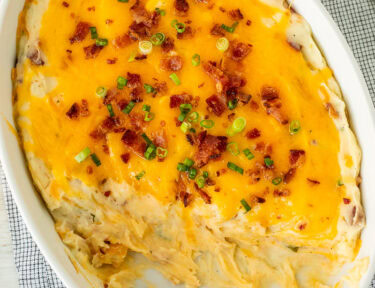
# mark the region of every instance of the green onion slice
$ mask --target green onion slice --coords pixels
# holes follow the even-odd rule
[[[191,112],[187,118],[187,121],[190,122],[197,122],[199,118],[199,113],[197,112],[192,112],[192,114]]]
[[[289,133],[292,135],[296,134],[297,133],[298,133],[301,128],[301,125],[299,120],[295,120],[291,121],[291,122],[289,126]]]
[[[96,46],[98,46],[103,47],[108,45],[108,39],[102,38],[97,38],[96,41]]]
[[[188,167],[182,163],[178,163],[177,168],[178,171],[182,172],[186,172],[188,169]]]
[[[147,145],[147,146],[151,146],[154,145],[150,138],[144,133],[142,134],[141,135],[141,136],[145,141]]]
[[[234,100],[229,100],[227,106],[228,104],[228,109],[231,110],[235,109],[237,107],[238,101],[237,99],[232,99]]]
[[[159,158],[165,158],[168,154],[168,150],[164,148],[160,147],[157,147],[156,153]]]
[[[136,53],[137,54],[134,50],[129,57],[128,59],[128,63],[134,62],[136,57]]]
[[[75,160],[79,163],[83,162],[86,158],[90,156],[91,152],[91,150],[87,147],[85,148],[75,156]]]
[[[195,181],[197,185],[199,188],[203,188],[205,185],[206,180],[205,179],[203,176],[199,176]]]
[[[204,171],[203,173],[203,177],[206,178],[208,178],[209,175],[207,171]]]
[[[157,33],[153,35],[152,35],[150,39],[151,43],[156,46],[160,46],[165,40],[166,38],[164,34],[162,33]]]
[[[122,89],[127,85],[128,80],[125,78],[121,76],[120,75],[117,79],[117,88],[121,90]]]
[[[97,39],[98,37],[98,35],[96,27],[90,27],[91,39]]]
[[[344,185],[344,184],[340,178],[337,182],[337,184],[339,187]]]
[[[166,11],[162,9],[158,8],[155,8],[155,10],[159,15],[164,16],[166,15]]]
[[[114,110],[113,112],[113,108],[111,104],[106,105],[107,107],[107,109],[109,113],[110,117],[114,117],[115,115]]]
[[[175,85],[179,86],[181,83],[180,79],[179,78],[176,73],[173,73],[169,75],[169,77],[175,84]]]
[[[181,131],[185,134],[187,134],[189,130],[191,127],[191,123],[187,122],[184,121],[181,125],[180,127]]]
[[[232,155],[237,156],[240,154],[240,149],[239,151],[238,144],[235,142],[232,142],[228,143],[226,148]]]
[[[229,42],[227,38],[223,37],[221,38],[219,38],[216,43],[216,46],[218,50],[223,52],[227,50],[229,47]]]
[[[195,161],[189,158],[185,158],[184,162],[182,163],[189,168],[193,166],[195,162],[193,162]]]
[[[150,112],[151,108],[151,106],[149,105],[144,104],[142,108],[143,111]]]
[[[249,151],[251,150],[247,148],[243,150],[243,152],[247,158],[248,159],[250,160],[254,158],[255,157],[251,151]]]
[[[152,48],[153,46],[151,42],[146,40],[144,40],[139,42],[139,48],[140,52],[144,55],[147,55],[151,53],[152,52]]]
[[[153,145],[149,145],[144,154],[144,155],[147,160],[151,160],[155,158],[156,156],[156,149],[155,145],[151,144]]]
[[[183,23],[177,22],[179,21],[175,19],[171,22],[171,26],[176,29],[177,32],[179,33],[183,33],[185,31],[186,25]]]
[[[148,122],[152,121],[155,117],[155,114],[151,112],[146,111],[144,121]]]
[[[195,66],[199,66],[200,64],[200,55],[198,54],[194,54],[192,57],[192,65]]]
[[[251,208],[245,199],[243,199],[240,201],[242,205],[246,211],[247,212],[248,212],[252,209]]]
[[[271,168],[273,166],[274,162],[271,158],[267,157],[265,157],[264,160],[265,165],[269,168]]]
[[[237,117],[233,122],[230,128],[228,128],[227,133],[228,136],[233,136],[238,133],[242,132],[246,126],[246,119],[242,117]]]
[[[215,124],[216,123],[212,120],[204,119],[206,120],[203,120],[200,122],[200,126],[205,128],[208,129],[212,128]]]
[[[189,113],[192,109],[192,104],[188,103],[185,103],[180,105],[180,110],[181,112],[185,112]]]
[[[134,101],[130,101],[128,105],[122,110],[123,113],[128,114],[130,113],[136,104]]]
[[[118,2],[127,3],[130,1],[128,0],[118,0]]]
[[[197,174],[197,169],[193,168],[190,168],[189,172],[188,173],[188,177],[193,180],[194,179],[196,178]]]
[[[146,91],[146,93],[154,93],[155,91],[155,90],[152,86],[148,84],[144,84],[144,88]]]
[[[106,88],[101,86],[102,87],[98,87],[96,90],[96,95],[101,98],[104,98],[107,94],[107,90]]]
[[[230,33],[233,33],[238,25],[240,23],[236,21],[236,22],[233,23],[232,26],[228,26],[224,24],[221,25],[221,28]]]
[[[275,186],[279,185],[282,181],[282,178],[281,177],[277,177],[273,179],[272,182]]]
[[[231,162],[228,162],[227,165],[228,168],[241,174],[243,174],[244,170],[244,169],[235,164]]]
[[[140,172],[140,173],[135,176],[137,180],[139,180],[144,176],[146,172],[144,170]]]
[[[94,153],[90,155],[90,156],[92,160],[95,164],[96,166],[100,166],[101,164],[101,162],[97,155]]]

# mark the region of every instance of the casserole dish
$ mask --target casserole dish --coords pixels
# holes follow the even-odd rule
[[[350,86],[347,87],[343,87],[343,91],[345,95],[350,95],[348,96],[354,95],[354,91],[358,92],[360,89],[356,87],[355,86],[352,79],[356,77],[351,75],[347,75],[348,71],[354,71],[353,68],[343,65],[345,59],[341,59],[341,57],[339,57],[339,61],[336,63],[333,61],[338,58],[332,59],[331,65],[335,71],[345,71],[342,76],[340,73],[337,73],[337,77],[339,81],[341,84],[346,83],[350,83]],[[320,33],[324,33],[320,31],[321,25],[315,24],[317,25],[315,31],[319,36],[318,40],[322,43],[328,43],[328,39],[333,39],[335,35],[327,35],[327,38],[325,38],[322,36],[320,36]],[[330,51],[335,51],[337,56],[337,53],[338,47],[333,46],[335,45],[330,45],[327,47],[327,51],[325,51],[324,46],[322,44],[324,52],[326,52],[327,57],[329,62],[330,60],[329,54],[330,55],[334,55],[330,53],[332,52]],[[301,6],[300,10],[298,10],[299,8],[297,7],[297,10],[309,20],[312,20],[308,18],[310,17],[305,16],[304,12],[303,9],[308,9],[308,11],[314,11],[313,9],[315,6],[308,7],[307,4],[302,5],[301,3]],[[358,107],[362,106],[355,102],[350,102],[350,98],[349,100],[349,106]],[[367,241],[367,238],[364,238],[364,241],[363,241],[365,249],[362,249],[367,252],[368,254],[370,250],[366,248],[366,240],[369,244],[369,241]],[[372,158],[370,154],[367,154],[367,151],[364,151],[365,156],[366,154],[366,159],[370,159]],[[52,239],[52,241],[48,241],[48,243],[57,243],[59,242],[55,240],[57,239]],[[365,123],[373,123],[373,121],[366,119],[364,119]],[[34,217],[33,216],[27,215],[27,211],[26,214],[26,219],[30,219]],[[346,82],[345,76],[346,77],[350,77],[349,79],[353,82]],[[43,246],[43,241],[39,243],[44,250],[45,246],[44,244]],[[343,51],[342,58],[348,58]],[[364,125],[360,126],[360,122],[356,131],[360,130],[359,129],[359,127],[365,127]],[[26,175],[22,175],[21,179],[27,179]],[[365,182],[368,183],[365,175],[362,176],[365,178]],[[313,14],[315,21],[317,17],[313,13],[312,16]],[[361,136],[359,132],[358,135],[360,139],[361,139]],[[311,23],[313,27],[314,28],[315,23]],[[5,161],[5,165],[7,165],[8,164],[6,160]],[[361,142],[362,146],[366,144]],[[365,202],[368,201],[365,196]],[[11,28],[6,31],[11,31]],[[39,223],[44,226],[44,223]],[[59,263],[54,264],[58,266]],[[354,114],[357,115],[357,112],[356,114],[354,110]],[[366,255],[359,255],[362,256],[368,256]],[[324,22],[318,22],[319,24]],[[337,40],[337,43],[339,43],[339,40]],[[354,125],[354,128],[356,128],[356,125]],[[372,134],[372,130],[370,134],[371,136]],[[352,91],[351,90],[351,89],[356,89]],[[332,48],[334,50],[329,50]],[[24,197],[23,199],[28,199]],[[20,201],[17,202],[20,204]],[[350,64],[348,61],[348,65]],[[57,269],[58,271],[61,269]],[[24,189],[21,190],[25,191]],[[46,254],[50,255],[49,253]],[[324,29],[326,29],[325,26]],[[363,111],[363,109],[360,110]],[[363,164],[366,165],[366,163]],[[29,203],[29,201],[26,202]],[[23,210],[22,207],[21,210]],[[365,95],[363,98],[364,99]],[[359,116],[359,111],[358,114]],[[12,182],[11,185],[12,187]],[[36,224],[35,222],[34,225]]]

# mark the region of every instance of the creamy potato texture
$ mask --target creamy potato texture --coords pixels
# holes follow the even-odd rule
[[[183,284],[187,287],[339,287],[344,280],[333,280],[344,265],[353,261],[360,247],[360,232],[364,224],[358,181],[360,150],[350,129],[340,91],[331,71],[314,42],[309,27],[303,18],[282,1],[239,0],[229,1],[106,0],[58,1],[27,1],[20,18],[18,34],[18,60],[14,75],[14,113],[31,174],[56,222],[56,229],[72,255],[90,276],[95,274],[94,287],[131,287],[145,266],[155,268],[174,284]],[[365,258],[356,274],[351,276],[351,283],[357,283],[367,263]],[[153,41],[152,51],[142,50],[142,41]],[[232,127],[241,120],[246,124],[240,130]]]

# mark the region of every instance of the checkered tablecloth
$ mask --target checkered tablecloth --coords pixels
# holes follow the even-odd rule
[[[364,75],[374,104],[375,104],[375,0],[321,0],[334,19],[345,36],[354,53],[355,56],[360,65]],[[9,219],[10,228],[14,249],[15,261],[19,275],[19,286],[23,288],[63,288],[64,286],[50,267],[33,241],[18,211],[15,203],[12,198],[11,192],[8,186],[0,163],[0,171],[1,183],[3,187]],[[375,288],[375,280],[370,287]]]

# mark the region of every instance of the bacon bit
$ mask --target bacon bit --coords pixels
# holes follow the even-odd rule
[[[204,71],[216,82],[216,88],[219,93],[221,93],[223,91],[224,87],[227,87],[229,82],[229,78],[228,76],[224,74],[224,72],[217,67],[215,62],[203,62],[202,66],[203,66]]]
[[[133,18],[133,23],[129,26],[130,32],[129,36],[133,39],[138,40],[142,38],[151,36],[151,28],[158,25],[160,19],[160,15],[154,11],[151,15],[145,8],[143,4],[141,4],[139,0],[137,0],[135,4],[130,8]]]
[[[300,50],[301,52],[302,46],[298,43],[289,39],[287,41],[290,46],[295,50],[299,52]]]
[[[182,33],[177,33],[177,39],[181,40],[182,39],[189,39],[193,38],[194,34],[194,33],[193,29],[189,26],[186,26],[185,29],[186,30]]]
[[[239,21],[243,19],[244,17],[240,10],[241,9],[236,9],[228,11],[228,15],[234,20],[235,20]]]
[[[339,117],[339,113],[335,110],[334,106],[330,103],[326,103],[326,108],[329,113],[333,118],[337,118]]]
[[[90,166],[87,166],[86,171],[88,175],[89,173],[89,175],[93,173],[93,169],[92,166],[88,165]]]
[[[309,183],[314,186],[314,185],[318,185],[321,183],[318,181],[313,179],[307,178],[306,178],[308,182]]]
[[[92,45],[85,47],[84,48],[84,52],[86,56],[85,58],[88,59],[93,59],[97,57],[102,49],[103,49],[103,46],[97,46],[96,44],[92,44]]]
[[[111,191],[109,190],[107,191],[105,191],[104,194],[105,197],[109,197],[111,195]]]
[[[128,46],[132,43],[132,39],[130,38],[129,34],[125,33],[127,34],[120,35],[122,36],[117,36],[113,41],[114,46],[119,49],[124,48]]]
[[[253,110],[258,110],[259,108],[259,104],[253,100],[250,102],[250,108]]]
[[[289,161],[293,168],[294,167],[299,167],[304,164],[305,160],[305,151],[303,150],[290,150],[289,153],[290,151],[289,157]]]
[[[257,138],[261,136],[261,132],[256,128],[255,128],[251,130],[246,133],[246,137],[249,139],[253,139]]]
[[[281,108],[282,104],[281,104],[278,91],[275,88],[266,86],[262,88],[261,94],[263,106],[264,106],[268,115],[272,115],[278,122],[284,125],[288,123],[289,121],[287,117],[281,112]]]
[[[178,179],[176,183],[176,198],[182,201],[184,205],[184,207],[186,207],[191,203],[193,199],[193,195],[187,192],[187,186],[188,180],[185,174],[181,173],[180,172]]]
[[[194,144],[194,140],[192,135],[190,134],[186,134],[186,140],[187,140],[189,144],[193,146]]]
[[[174,108],[178,107],[182,104],[186,104],[191,102],[193,98],[192,95],[185,93],[181,94],[175,95],[170,96],[170,108]]]
[[[86,22],[79,22],[77,25],[73,36],[69,39],[71,44],[83,41],[85,39],[89,32],[90,24]]]
[[[135,58],[135,60],[139,61],[142,60],[147,59],[147,55],[141,54],[142,55],[137,55]]]
[[[110,153],[108,145],[104,144],[102,146],[103,152],[109,155]]]
[[[118,59],[116,58],[112,58],[114,59],[107,59],[107,64],[111,65],[116,63]]]
[[[144,121],[144,115],[140,113],[134,112],[133,112],[129,115],[131,126],[136,130],[140,130],[145,126],[147,122]]]
[[[114,21],[111,19],[106,19],[105,23],[108,25],[112,24]]]
[[[214,190],[216,192],[220,192],[221,188],[217,186],[216,186]]]
[[[210,31],[210,34],[215,36],[219,36],[221,37],[225,36],[224,28],[223,30],[221,27],[222,26],[218,24],[214,24],[214,25]]]
[[[351,203],[351,200],[347,198],[343,198],[343,201],[345,205],[347,205]]]
[[[88,103],[86,99],[82,99],[81,102],[80,112],[80,116],[85,117],[89,116],[90,112],[89,114]]]
[[[214,186],[216,183],[213,179],[209,178],[207,178],[206,181],[206,185],[209,186]]]
[[[148,23],[148,22],[150,19],[150,14],[146,9],[143,4],[138,0],[137,0],[133,6],[131,6],[130,10],[132,14],[133,19],[137,24],[142,23]]]
[[[67,8],[68,7],[71,5],[65,1],[64,2],[63,0],[62,5]]]
[[[225,13],[226,11],[226,9],[225,8],[220,6],[219,9],[221,12]]]
[[[39,66],[43,66],[45,63],[41,56],[41,53],[39,49],[35,48],[31,48],[28,52],[27,54],[27,58],[35,65]]]
[[[283,188],[285,189],[276,189],[273,191],[273,195],[276,197],[286,197],[290,196],[291,193],[289,189]]]
[[[308,223],[302,223],[298,225],[298,229],[300,230],[304,230],[306,228],[307,224]]]
[[[98,140],[104,138],[106,134],[110,132],[116,125],[116,123],[114,119],[110,117],[107,117],[106,119],[101,122],[95,130],[90,133],[90,136],[95,139]]]
[[[223,136],[214,136],[206,133],[208,131],[204,131],[199,134],[197,140],[198,146],[198,150],[194,157],[198,168],[202,167],[207,164],[210,159],[216,159],[220,158],[222,153],[226,150],[227,142],[227,137]]]
[[[285,174],[283,179],[284,183],[288,184],[294,177],[296,172],[296,168],[291,168],[291,170],[290,168],[286,174]]]
[[[187,1],[185,0],[175,0],[174,4],[175,10],[176,8],[177,15],[182,16],[186,16],[189,9],[189,5]]]
[[[228,54],[231,59],[237,62],[241,62],[251,51],[252,45],[237,41],[232,41]]]
[[[72,54],[72,50],[67,49],[66,52],[70,54]]]
[[[80,107],[79,107],[78,103],[75,102],[66,113],[67,116],[71,119],[77,119],[79,115],[80,111]]]
[[[162,127],[165,127],[166,125],[166,123],[163,119],[160,123],[161,128]]]
[[[260,142],[256,144],[255,151],[259,152],[265,155],[268,155],[272,153],[272,145],[270,144],[265,144],[264,142]]]
[[[133,41],[139,40],[143,38],[150,37],[151,35],[151,33],[150,28],[143,23],[136,23],[136,21],[133,21],[131,25],[129,27],[129,36]]]
[[[252,97],[250,94],[240,93],[238,93],[238,99],[241,103],[245,104],[249,103]]]
[[[125,153],[120,156],[122,160],[125,164],[128,163],[129,159],[130,161],[130,154],[129,153]]]
[[[211,196],[208,195],[203,189],[199,188],[197,184],[195,183],[194,182],[194,186],[196,190],[201,197],[204,201],[207,204],[211,204]]]
[[[249,26],[252,24],[251,20],[247,20],[246,25]]]
[[[93,7],[88,7],[87,10],[90,11],[95,11],[95,6],[91,6]]]
[[[168,92],[168,87],[166,82],[164,81],[160,82],[155,82],[153,86],[156,92],[161,94],[164,95]]]
[[[114,128],[113,132],[116,133],[122,133],[126,131],[126,128],[122,127],[118,128]]]
[[[139,74],[135,74],[127,72],[127,81],[128,79],[127,86],[129,88],[137,88],[142,86],[141,76]]]
[[[171,56],[161,59],[161,61],[160,65],[163,70],[172,71],[178,71],[182,69],[183,63],[182,57],[178,56]]]
[[[165,53],[169,53],[170,51],[174,50],[174,40],[171,38],[170,37],[166,37],[165,41],[162,43],[161,47],[163,52]]]
[[[112,101],[116,99],[116,98],[119,94],[119,90],[116,88],[112,88],[107,91],[107,95],[105,96],[103,100],[103,104],[106,105],[110,104]]]
[[[233,121],[236,114],[234,113],[230,113],[227,117],[229,121]]]
[[[158,147],[167,148],[168,146],[168,142],[165,130],[163,128],[152,133],[153,143]]]
[[[256,199],[257,203],[262,204],[266,202],[266,200],[264,198],[256,196]]]
[[[217,116],[221,116],[221,115],[226,109],[225,98],[224,100],[222,96],[215,95],[215,94],[205,100],[208,106],[207,109],[211,112],[212,112]]]
[[[192,20],[187,20],[186,19],[185,24],[191,24],[192,22]]]
[[[205,84],[204,82],[200,84],[199,83],[198,88],[202,88]]]
[[[134,150],[134,152],[138,153],[139,155],[143,157],[144,153],[146,150],[146,144],[143,140],[137,133],[133,131],[128,129],[123,135],[121,139],[123,142],[125,144]]]

